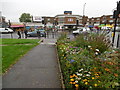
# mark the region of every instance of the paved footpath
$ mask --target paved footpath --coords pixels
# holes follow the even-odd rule
[[[45,39],[44,42],[34,48],[29,52],[14,65],[10,71],[8,71],[8,73],[3,76],[3,88],[61,88],[60,74],[59,73],[58,65],[56,53],[55,45],[54,45],[56,41],[55,39]]]

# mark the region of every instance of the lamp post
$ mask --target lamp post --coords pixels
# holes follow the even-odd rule
[[[85,19],[84,21],[85,16],[84,18],[85,14],[85,7],[86,3],[84,3],[83,8],[83,26],[85,23]]]

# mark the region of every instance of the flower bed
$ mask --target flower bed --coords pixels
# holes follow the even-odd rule
[[[88,37],[86,40],[84,36],[81,36],[84,38],[80,39],[82,37],[77,38],[74,40],[70,40],[66,38],[66,35],[62,35],[58,40],[57,42],[57,46],[59,57],[60,62],[64,80],[65,87],[68,88],[80,89],[81,90],[93,88],[119,88],[120,84],[119,83],[120,78],[119,77],[120,73],[119,69],[120,55],[120,51],[118,50],[111,50],[109,47],[105,46],[109,44],[107,44],[102,41],[99,40],[96,42],[92,39],[94,42],[95,43],[91,43],[90,39]],[[95,39],[97,36],[93,38]],[[90,38],[92,37],[91,35]],[[103,48],[100,47],[102,46]],[[79,38],[79,42],[78,40]]]

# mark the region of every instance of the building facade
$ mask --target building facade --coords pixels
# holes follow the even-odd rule
[[[82,16],[78,15],[76,15],[72,14],[72,11],[64,11],[64,14],[60,14],[55,16],[55,20],[56,20],[60,28],[69,29],[71,29],[72,27],[72,29],[83,25],[82,22]]]

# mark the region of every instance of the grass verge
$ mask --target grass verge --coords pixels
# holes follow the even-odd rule
[[[20,56],[21,57],[30,50],[37,45],[38,45],[38,41],[40,40],[36,39],[32,40],[34,39],[2,39],[2,44],[5,44],[2,46],[0,46],[1,49],[2,47],[2,73],[8,72],[7,71],[8,69],[19,60]],[[25,45],[28,44],[30,45]]]

